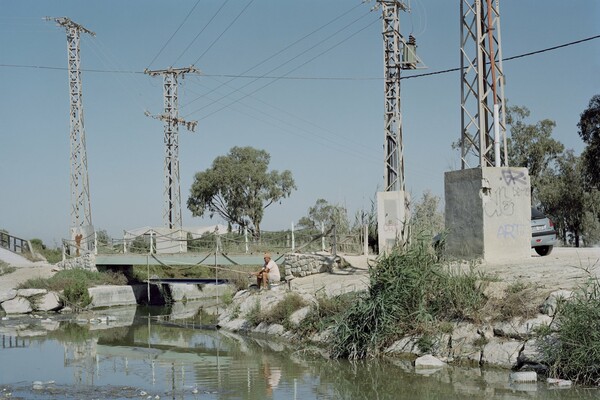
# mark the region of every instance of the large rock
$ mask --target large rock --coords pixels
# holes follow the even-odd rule
[[[517,364],[519,354],[523,348],[523,343],[518,341],[511,340],[507,341],[499,338],[491,338],[483,349],[481,361],[485,364],[493,365],[507,368],[511,368]]]
[[[16,297],[12,299],[7,301],[6,301],[1,304],[2,309],[8,314],[23,314],[30,313],[32,310],[31,303],[26,298],[22,297]]]
[[[54,311],[59,309],[63,306],[57,293],[55,292],[48,292],[37,299],[34,303],[36,311]]]
[[[126,305],[136,305],[136,299],[133,290],[130,286],[108,285],[89,288],[87,293],[92,297],[92,301],[90,305],[91,308],[96,308],[117,306]]]
[[[304,320],[311,310],[311,306],[306,306],[304,307],[299,309],[293,312],[289,317],[289,321],[292,326],[295,327],[299,326],[302,321]]]
[[[5,302],[5,301],[14,299],[17,295],[17,291],[13,289],[3,292],[0,292],[0,303]]]
[[[479,328],[471,323],[457,323],[451,334],[450,358],[460,361],[469,361],[477,363],[481,363],[481,358],[482,348],[486,338],[479,333]]]

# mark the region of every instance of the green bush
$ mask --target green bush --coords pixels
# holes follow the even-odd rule
[[[582,384],[595,386],[600,384],[600,283],[597,278],[593,278],[588,284],[567,301],[559,302],[553,328],[539,330],[539,336],[537,340],[537,345],[548,365],[550,376],[568,379]]]
[[[122,274],[110,272],[96,272],[80,269],[59,271],[49,279],[37,278],[30,279],[18,285],[18,288],[34,288],[47,289],[53,291],[59,291],[64,290],[77,284],[81,284],[87,288],[100,285],[123,285],[127,284],[127,278]]]
[[[330,297],[324,296],[317,297],[317,303],[312,306],[308,314],[301,322],[296,331],[302,338],[317,332],[321,332],[328,327],[334,322],[335,318],[346,310],[357,300],[359,295],[355,291],[337,296]]]
[[[454,272],[440,264],[437,257],[426,243],[421,242],[404,249],[397,249],[386,256],[380,258],[378,264],[370,270],[370,290],[361,296],[336,322],[332,336],[331,353],[333,357],[356,359],[374,356],[394,341],[405,335],[427,331],[431,325],[450,320],[474,320],[486,300],[477,284],[480,277],[472,270],[465,272]]]
[[[262,321],[271,324],[277,323],[283,325],[286,329],[290,329],[289,317],[294,312],[307,305],[306,301],[301,296],[296,293],[290,293],[285,296],[285,298],[274,306],[270,311],[263,314],[262,317]]]
[[[81,281],[76,281],[71,285],[65,288],[62,295],[64,301],[68,305],[75,309],[80,309],[84,308],[90,304],[92,300],[91,296],[89,294],[87,286]]]
[[[16,268],[0,260],[0,276],[12,273],[13,272],[17,269]]]

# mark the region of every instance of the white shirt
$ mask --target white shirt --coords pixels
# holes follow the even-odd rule
[[[278,266],[272,259],[266,264],[265,268],[268,273],[269,280],[272,281],[277,282],[281,280],[280,273]]]

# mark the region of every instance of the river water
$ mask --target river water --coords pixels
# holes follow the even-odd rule
[[[600,390],[593,388],[554,389],[545,383],[510,384],[507,370],[453,367],[430,371],[415,371],[409,362],[398,360],[376,360],[356,362],[326,360],[311,348],[295,348],[271,338],[251,338],[206,328],[197,323],[164,321],[154,315],[165,313],[165,308],[126,308],[107,312],[120,314],[118,319],[86,324],[82,322],[39,320],[19,321],[9,320],[0,322],[0,399],[242,399],[565,399],[600,398]]]

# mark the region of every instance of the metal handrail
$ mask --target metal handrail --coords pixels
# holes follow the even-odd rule
[[[11,235],[6,232],[0,232],[0,247],[4,248],[15,253],[22,254],[28,253],[32,254],[32,248],[31,244],[29,240],[24,239]]]

